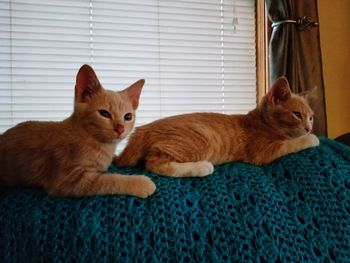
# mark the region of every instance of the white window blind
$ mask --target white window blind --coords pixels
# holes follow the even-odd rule
[[[88,63],[92,65],[105,88],[119,91],[140,78],[146,78],[137,117],[137,126],[162,117],[188,112],[205,111],[228,113],[243,113],[255,107],[256,101],[255,4],[255,0],[109,0],[0,0],[0,133],[19,122],[27,120],[61,120],[72,113],[75,77],[81,64]],[[232,21],[237,21],[235,28]]]

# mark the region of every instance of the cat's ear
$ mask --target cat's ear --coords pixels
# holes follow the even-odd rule
[[[288,81],[285,77],[281,77],[277,79],[272,86],[268,94],[268,97],[271,103],[277,103],[277,101],[284,101],[290,98],[291,96],[291,92]]]
[[[123,91],[124,92],[126,92],[132,103],[133,108],[135,109],[137,108],[139,104],[139,100],[142,89],[144,85],[145,81],[144,79],[140,79]]]
[[[318,88],[319,87],[315,86],[313,88],[302,92],[297,94],[298,95],[303,97],[309,102],[315,99],[317,99],[318,95]]]
[[[83,102],[88,98],[102,89],[101,85],[94,71],[90,65],[84,64],[79,70],[76,77],[75,96],[75,100],[78,102]]]

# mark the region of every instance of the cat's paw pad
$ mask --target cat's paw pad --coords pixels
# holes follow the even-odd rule
[[[318,138],[318,137],[313,134],[309,134],[308,136],[307,134],[307,143],[309,147],[314,147],[319,146],[320,142]]]
[[[213,173],[214,169],[214,168],[213,164],[207,161],[201,161],[196,163],[196,169],[194,169],[193,174],[193,176],[203,177],[209,175]]]
[[[131,195],[134,195],[141,198],[146,198],[153,194],[154,193],[156,189],[156,185],[155,184],[151,179],[146,176],[141,175],[139,176],[134,176],[134,179],[131,185],[130,184]]]

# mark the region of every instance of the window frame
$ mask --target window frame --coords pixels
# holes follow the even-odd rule
[[[257,104],[267,93],[270,85],[269,80],[269,69],[268,44],[269,40],[268,36],[269,32],[268,27],[268,21],[265,0],[256,0],[256,58],[257,66],[256,64],[257,94]]]

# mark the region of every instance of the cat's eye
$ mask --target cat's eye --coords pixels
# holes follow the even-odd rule
[[[133,116],[132,113],[126,113],[124,116],[124,120],[129,121],[131,121]]]
[[[297,112],[293,111],[293,113],[297,118],[302,119],[302,116],[300,112]]]
[[[313,120],[313,116],[310,116],[309,119],[309,121],[312,121]]]
[[[98,110],[99,114],[104,117],[107,118],[111,118],[111,115],[108,111],[101,109],[102,110]]]

